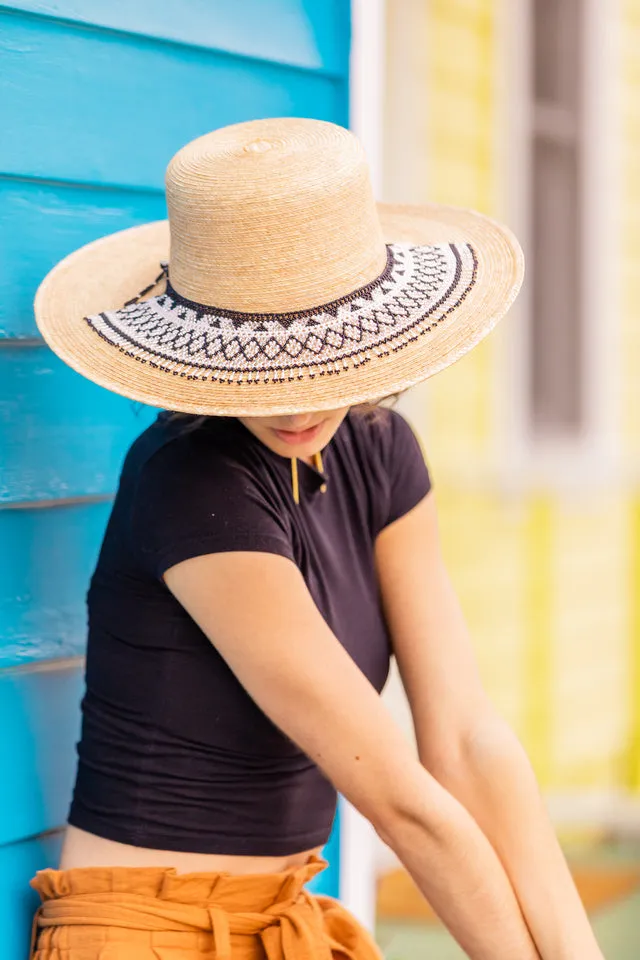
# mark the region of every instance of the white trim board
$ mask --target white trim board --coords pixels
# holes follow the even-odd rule
[[[386,5],[385,0],[351,0],[350,106],[350,127],[363,144],[369,163],[374,194],[377,199],[381,197],[383,181],[383,135],[384,113],[385,63],[386,58],[385,25]]]
[[[340,899],[345,906],[369,932],[374,932],[376,915],[376,835],[372,826],[354,807],[341,797],[339,805],[340,817]]]
[[[384,66],[386,53],[385,40],[385,0],[351,0],[352,27],[350,69],[350,127],[363,144],[369,163],[374,194],[379,199],[382,191],[383,173]],[[369,822],[342,797],[339,804],[340,826],[340,898],[345,905],[368,930],[373,931],[375,923],[376,878],[375,873],[375,834]]]

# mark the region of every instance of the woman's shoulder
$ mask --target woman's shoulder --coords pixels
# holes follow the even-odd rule
[[[188,474],[193,475],[211,470],[213,464],[226,465],[227,469],[232,468],[235,460],[240,463],[241,445],[231,436],[232,424],[222,419],[195,417],[161,412],[153,423],[137,437],[129,449],[124,462],[123,474],[127,472],[152,476],[160,476],[166,473],[176,476]]]
[[[216,510],[218,505],[236,503],[239,510],[246,499],[255,498],[270,502],[270,486],[263,476],[262,463],[254,463],[243,437],[229,422],[217,422],[211,418],[187,418],[161,414],[131,445],[123,463],[119,485],[119,498],[130,503],[133,510],[147,512],[153,507],[156,511],[171,510],[174,514]]]
[[[390,408],[380,407],[371,410],[353,409],[348,416],[347,426],[358,454],[357,459],[365,468],[367,481],[373,501],[378,505],[379,516],[374,526],[377,532],[410,510],[428,493],[431,487],[431,480],[421,445],[416,434],[407,420],[397,411]]]
[[[243,434],[230,423],[190,423],[180,419],[162,418],[139,438],[139,449],[131,448],[129,511],[132,535],[139,556],[147,570],[157,577],[174,564],[199,554],[236,551],[258,551],[275,553],[292,559],[289,525],[269,483],[250,460],[250,446]]]
[[[389,407],[378,406],[374,407],[353,407],[346,418],[348,429],[353,441],[362,451],[363,455],[380,461],[382,466],[391,467],[395,451],[418,444],[416,436],[410,424],[401,413]]]

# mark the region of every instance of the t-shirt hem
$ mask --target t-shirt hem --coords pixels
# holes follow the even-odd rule
[[[432,489],[430,482],[413,496],[405,501],[401,508],[396,509],[393,513],[388,516],[378,532],[380,532],[407,514],[422,502]]]
[[[157,553],[153,558],[153,564],[157,576],[161,577],[167,570],[178,563],[191,558],[208,554],[236,552],[263,552],[281,556],[295,562],[290,545],[276,537],[260,536],[254,534],[245,537],[238,536],[222,541],[218,538],[210,538],[199,536],[184,539],[177,543],[172,545],[170,549]]]
[[[329,837],[329,829],[290,837],[264,838],[209,834],[205,837],[191,838],[168,837],[162,834],[149,831],[132,831],[102,822],[98,823],[91,817],[86,817],[77,811],[72,811],[68,818],[68,824],[101,838],[141,848],[185,853],[216,854],[234,856],[288,856],[325,845]]]

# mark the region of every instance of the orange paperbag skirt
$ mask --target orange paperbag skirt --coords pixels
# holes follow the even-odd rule
[[[32,960],[242,960],[381,960],[381,954],[371,936],[337,900],[310,895],[303,885],[326,866],[323,861],[313,857],[306,865],[277,874],[239,876],[223,873],[199,873],[179,874],[168,868],[89,868],[39,871],[31,883],[43,900],[33,921]]]

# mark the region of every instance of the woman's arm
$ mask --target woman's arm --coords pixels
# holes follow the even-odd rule
[[[420,759],[436,779],[465,806],[491,842],[506,869],[542,960],[603,960],[544,806],[532,769],[520,742],[491,706],[481,685],[464,619],[441,556],[434,497],[431,493],[413,510],[381,532],[376,543],[376,556],[383,597],[398,663],[413,715]]]
[[[467,811],[419,763],[376,692],[323,621],[296,566],[288,559],[268,554],[238,552],[195,557],[175,565],[165,573],[165,583],[219,651],[250,695],[275,724],[315,760],[334,785],[370,820],[379,834],[395,851],[426,896],[472,960],[534,960],[538,958],[508,878],[493,848]]]

